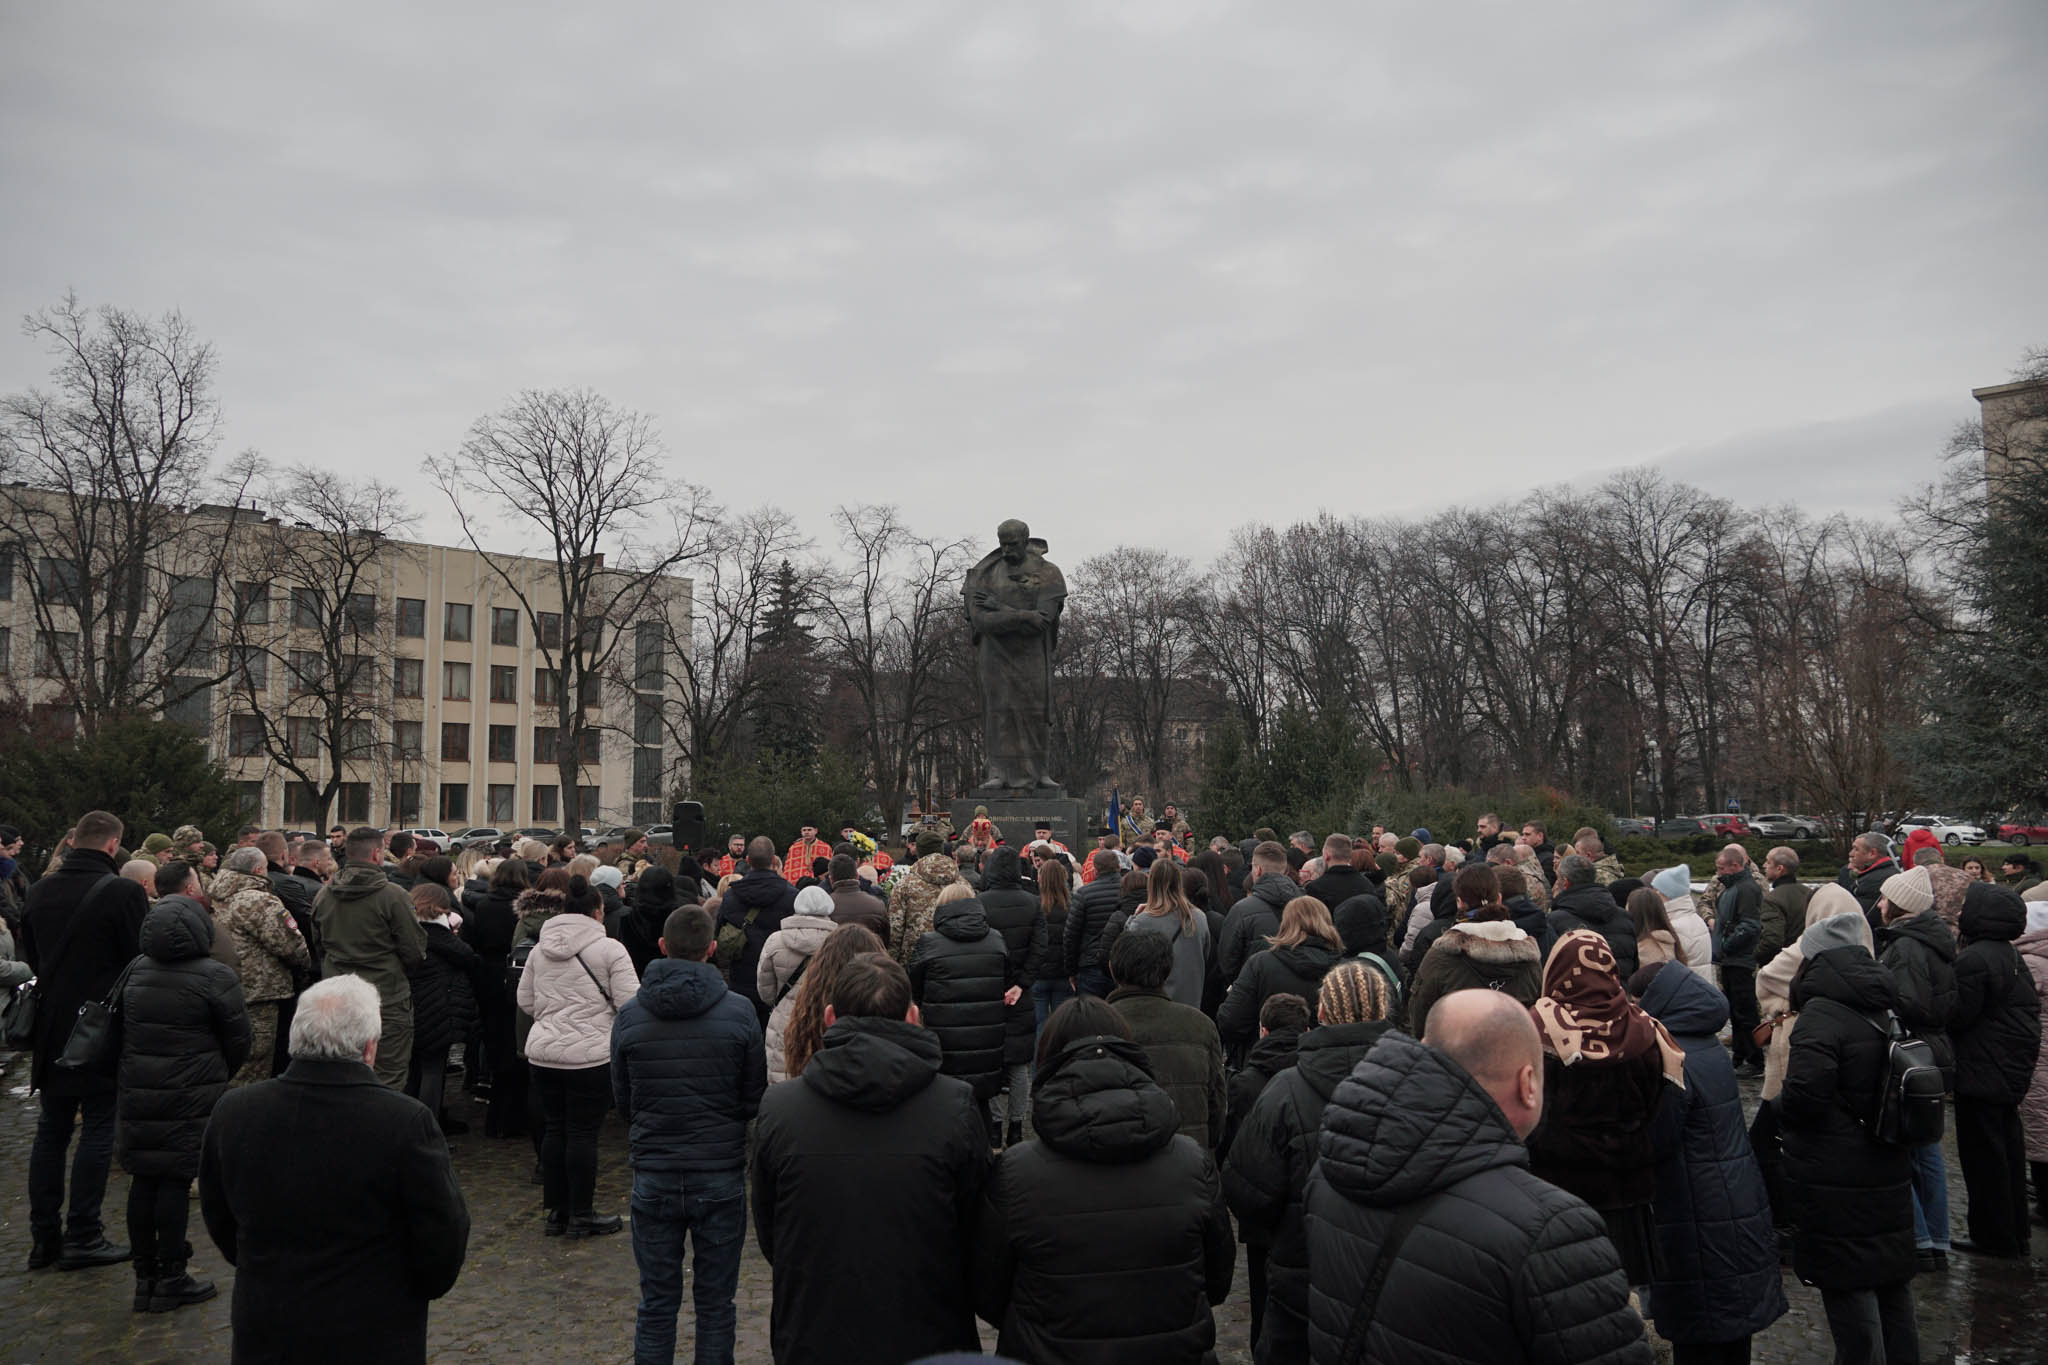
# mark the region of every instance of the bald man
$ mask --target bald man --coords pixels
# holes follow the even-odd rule
[[[1510,1359],[1649,1365],[1653,1357],[1601,1216],[1579,1199],[1531,1175],[1522,1140],[1542,1118],[1543,1062],[1540,1041],[1526,1009],[1498,991],[1466,990],[1445,995],[1432,1009],[1424,1042],[1395,1032],[1385,1035],[1336,1089],[1324,1114],[1319,1157],[1304,1194],[1310,1270],[1310,1358],[1319,1365],[1335,1365],[1356,1312],[1369,1313],[1366,1358],[1493,1362]],[[1365,1293],[1375,1264],[1394,1239],[1400,1239],[1373,1301]]]

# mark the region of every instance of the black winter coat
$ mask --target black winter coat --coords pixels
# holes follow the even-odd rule
[[[205,908],[190,897],[175,894],[160,901],[144,920],[140,935],[142,953],[124,988],[121,1005],[121,1046],[116,1116],[117,1153],[123,1169],[133,1175],[191,1180],[199,1172],[201,1140],[211,1112],[249,1053],[252,1033],[236,971],[209,956],[215,927]]]
[[[311,961],[304,977],[307,981],[320,979],[321,951],[317,936],[317,923],[312,912],[312,905],[319,886],[294,875],[278,864],[267,864],[266,876],[271,888],[307,942]]]
[[[1546,1052],[1542,1122],[1527,1138],[1532,1171],[1603,1211],[1651,1204],[1654,1193],[1656,1168],[1650,1128],[1663,1102],[1677,1089],[1664,1078],[1660,1054],[1653,1048],[1630,1061],[1602,1063],[1585,1060],[1569,1068]]]
[[[786,917],[793,911],[797,888],[773,870],[751,868],[719,898],[717,920],[719,927],[730,924],[744,928],[746,944],[731,965],[730,981],[734,990],[755,1004],[760,1018],[765,1021],[770,1007],[759,1000],[757,979],[760,953],[768,937],[780,929]]]
[[[1877,1020],[1899,1003],[1892,979],[1862,947],[1833,948],[1804,960],[1791,988],[1791,1003],[1799,1015],[1778,1107],[1783,1130],[1784,1174],[1793,1205],[1795,1270],[1801,1280],[1825,1289],[1866,1289],[1905,1282],[1916,1273],[1910,1150],[1876,1141],[1862,1116],[1874,1115],[1888,1071],[1889,1043]]]
[[[662,956],[659,944],[668,916],[680,905],[672,893],[660,896],[648,895],[644,904],[637,896],[633,905],[619,917],[617,938],[627,950],[637,975],[644,976],[649,965]]]
[[[1102,944],[1103,932],[1119,908],[1121,898],[1118,878],[1104,877],[1082,886],[1074,892],[1063,929],[1063,961],[1067,977],[1073,977],[1083,968],[1094,967],[1107,971],[1105,951]]]
[[[1267,1295],[1261,1337],[1253,1358],[1262,1364],[1305,1360],[1308,1351],[1307,1322],[1309,1271],[1303,1203],[1309,1171],[1316,1159],[1321,1117],[1333,1091],[1392,1026],[1384,1021],[1316,1027],[1303,1036],[1292,1068],[1280,1073],[1252,1107],[1222,1171],[1224,1192],[1246,1242],[1268,1244]]]
[[[1303,892],[1289,878],[1269,873],[1254,882],[1247,893],[1226,915],[1222,938],[1216,946],[1217,968],[1233,983],[1248,959],[1267,948],[1266,939],[1277,934],[1285,905]]]
[[[487,971],[481,955],[444,924],[423,922],[427,945],[425,958],[408,971],[412,993],[414,1057],[423,1057],[473,1036],[479,1021],[478,992]],[[492,977],[501,977],[503,973],[492,971]]]
[[[1181,1116],[1180,1131],[1207,1148],[1218,1142],[1227,1120],[1227,1094],[1221,1044],[1214,1023],[1195,1008],[1174,1002],[1162,992],[1119,986],[1107,998],[1129,1025],[1134,1039],[1146,1053],[1149,1072],[1175,1102]]]
[[[1037,967],[1045,955],[1048,941],[1048,925],[1036,894],[1023,888],[1017,874],[1015,853],[1004,846],[992,854],[987,886],[978,897],[989,925],[1003,937],[1009,957],[1009,980],[1026,987],[1015,1006],[1010,1007],[1003,1056],[1005,1066],[1024,1065],[1032,1060],[1036,1026],[1035,1006],[1029,987],[1037,978]]]
[[[105,1095],[115,1091],[113,1068],[101,1072],[53,1068],[52,1063],[67,1042],[81,1005],[88,1000],[104,1000],[125,966],[139,953],[139,930],[151,906],[141,885],[117,876],[112,856],[95,849],[72,849],[56,871],[33,883],[25,899],[17,951],[35,971],[40,998],[31,1068],[31,1085],[57,1096]]]
[[[954,901],[935,910],[933,930],[919,940],[907,965],[913,996],[921,1008],[924,1026],[938,1039],[943,1055],[942,1072],[969,1081],[978,1099],[986,1099],[1001,1088],[1012,1009],[1002,999],[1011,984],[1028,984],[1021,960],[1014,964],[1002,935],[992,928],[979,901]]]
[[[1883,882],[1902,870],[1896,861],[1886,858],[1857,875],[1845,867],[1841,875],[1848,888],[1862,907],[1875,935],[1883,927],[1878,916],[1877,903],[1881,896]]]
[[[232,1313],[235,1365],[352,1365],[368,1362],[425,1363],[428,1304],[452,1288],[464,1259],[470,1222],[436,1118],[421,1102],[380,1084],[361,1062],[294,1059],[280,1078],[238,1088],[222,1098],[205,1133],[199,1176],[200,1207],[209,1233],[225,1259],[236,1268]]]
[[[1350,864],[1339,864],[1329,868],[1320,876],[1303,885],[1296,894],[1310,896],[1322,901],[1326,908],[1331,908],[1356,896],[1372,893],[1373,887],[1363,874]]]
[[[1947,1028],[1957,1005],[1956,969],[1957,946],[1955,934],[1938,912],[1931,908],[1888,926],[1879,937],[1881,964],[1892,977],[1899,998],[1898,1017],[1907,1031],[1928,1043],[1943,1073],[1945,1086],[1952,1092],[1956,1081],[1955,1053]]]
[[[1210,1359],[1215,1337],[1212,1307],[1229,1295],[1236,1250],[1213,1161],[1198,1143],[1177,1134],[1178,1112],[1172,1100],[1151,1080],[1141,1048],[1120,1038],[1079,1039],[1050,1061],[1032,1091],[1035,1140],[1006,1149],[989,1183],[975,1242],[973,1276],[978,1314],[999,1327],[998,1354],[1022,1360],[1089,1365],[1166,1365]]]
[[[1556,941],[1556,931],[1552,928],[1548,914],[1529,897],[1524,894],[1505,901],[1513,922],[1538,943],[1539,961],[1545,961]]]
[[[1963,946],[1955,961],[1956,1006],[1950,1026],[1956,1061],[1956,1096],[2002,1104],[2017,1104],[2028,1093],[2041,1044],[2040,1001],[2032,975],[2011,942],[2025,930],[2025,907],[2020,895],[2010,887],[1974,882],[1966,893],[1958,925]]]
[[[1336,1365],[1349,1321],[1384,1238],[1405,1207],[1433,1198],[1390,1268],[1367,1341],[1369,1360],[1487,1364],[1524,1360],[1570,1361],[1577,1365],[1649,1365],[1653,1358],[1602,1217],[1579,1199],[1529,1174],[1526,1151],[1492,1099],[1455,1061],[1403,1034],[1389,1031],[1334,1090],[1326,1108],[1303,1203],[1309,1266],[1309,1358],[1318,1365]]]
[[[1312,1017],[1323,977],[1341,958],[1341,949],[1313,937],[1300,944],[1256,953],[1245,964],[1216,1015],[1217,1030],[1226,1044],[1247,1044],[1257,1037],[1259,1014],[1266,1000],[1277,993],[1294,993],[1308,1003]]]
[[[1660,1336],[1683,1344],[1732,1341],[1759,1333],[1784,1314],[1787,1306],[1766,1187],[1751,1147],[1731,1059],[1716,1035],[1730,1020],[1727,999],[1703,977],[1673,961],[1662,966],[1639,1002],[1644,1011],[1663,1022],[1685,1053],[1685,1091],[1665,1097],[1651,1131],[1657,1167],[1654,1218],[1663,1274],[1651,1285],[1650,1312]]]
[[[618,1110],[628,1121],[633,1169],[706,1173],[743,1170],[747,1128],[767,1086],[763,1031],[753,1005],[732,991],[714,965],[662,957],[651,961],[635,996],[621,1007],[613,1023],[610,1074]]]
[[[940,1073],[941,1050],[931,1031],[900,1020],[852,1018],[835,1021],[800,1076],[774,1087],[763,1097],[755,1132],[752,1186],[757,1245],[772,1268],[771,1346],[778,1365],[898,1365],[931,1353],[980,1350],[968,1280],[972,1222],[980,1207],[989,1163],[987,1134],[969,1085]],[[887,1247],[887,1273],[849,1274],[850,1263]]]
[[[1228,1076],[1226,1087],[1226,1118],[1222,1136],[1214,1147],[1219,1162],[1226,1157],[1234,1136],[1260,1095],[1281,1072],[1293,1065],[1303,1033],[1295,1029],[1283,1029],[1265,1035],[1252,1045],[1241,1068]]]
[[[1552,943],[1574,929],[1586,929],[1599,934],[1606,940],[1616,960],[1616,975],[1624,982],[1639,966],[1637,943],[1633,922],[1604,886],[1590,885],[1584,887],[1572,886],[1554,898],[1549,915]]]
[[[1722,889],[1717,898],[1714,924],[1716,964],[1753,969],[1756,965],[1756,950],[1761,937],[1761,911],[1763,887],[1751,870],[1746,867],[1722,880]]]

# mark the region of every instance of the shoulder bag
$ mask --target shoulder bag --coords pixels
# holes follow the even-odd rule
[[[10,1050],[25,1050],[33,1046],[36,1024],[40,1012],[41,996],[37,980],[32,978],[13,987],[0,1010],[0,1047]]]
[[[122,996],[135,964],[144,959],[139,955],[125,966],[103,1001],[88,1000],[82,1004],[65,1045],[54,1060],[54,1065],[65,1070],[99,1073],[111,1071],[120,1054],[122,1042],[121,1015]]]

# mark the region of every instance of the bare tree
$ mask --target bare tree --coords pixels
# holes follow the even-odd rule
[[[176,708],[219,679],[213,636],[215,596],[255,462],[245,457],[223,471],[212,464],[219,426],[214,352],[175,311],[157,319],[113,308],[89,310],[68,294],[61,304],[25,318],[24,333],[47,346],[56,358],[51,388],[10,395],[0,402],[0,557],[23,562],[38,636],[38,672],[53,678],[87,735],[112,718]]]
[[[1192,573],[1188,560],[1152,549],[1122,547],[1084,561],[1076,575],[1071,601],[1104,624],[1102,646],[1110,688],[1109,709],[1119,722],[1154,791],[1163,789],[1169,767],[1171,726],[1185,697],[1196,646],[1186,623]]]
[[[629,676],[659,688],[666,672],[660,652],[683,632],[671,614],[682,609],[681,570],[704,556],[711,508],[703,489],[660,477],[661,447],[650,420],[589,390],[526,390],[499,412],[477,420],[459,450],[428,465],[452,506],[465,538],[517,601],[553,681],[563,822],[572,829],[595,812],[582,811],[582,765],[592,737],[624,731],[601,718],[602,686],[632,659]],[[505,537],[533,548],[540,567],[484,543],[484,536]]]

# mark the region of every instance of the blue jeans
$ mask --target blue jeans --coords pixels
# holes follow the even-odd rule
[[[1105,967],[1082,967],[1077,974],[1076,979],[1079,994],[1105,998],[1110,994],[1114,987],[1114,982]]]
[[[743,1170],[717,1173],[634,1171],[631,1200],[633,1248],[642,1288],[634,1341],[634,1365],[667,1365],[674,1359],[683,1280],[682,1263],[686,1236],[694,1239],[695,1365],[733,1365],[736,1335],[735,1297],[745,1230],[745,1187]]]
[[[84,1097],[52,1095],[47,1089],[40,1094],[40,1110],[29,1162],[30,1221],[32,1229],[55,1237],[61,1228],[66,1240],[89,1244],[103,1235],[102,1207],[115,1139],[115,1095],[111,1092]],[[66,1188],[65,1159],[76,1123],[81,1122],[78,1146],[70,1167],[70,1202],[68,1222],[62,1221]]]
[[[1065,978],[1054,980],[1040,980],[1033,983],[1032,990],[1034,1005],[1036,1030],[1042,1032],[1052,1013],[1068,1000],[1075,997],[1076,992]]]
[[[1951,1246],[1951,1229],[1945,1161],[1941,1144],[1937,1143],[1912,1149],[1912,1189],[1916,1248],[1948,1251]]]

